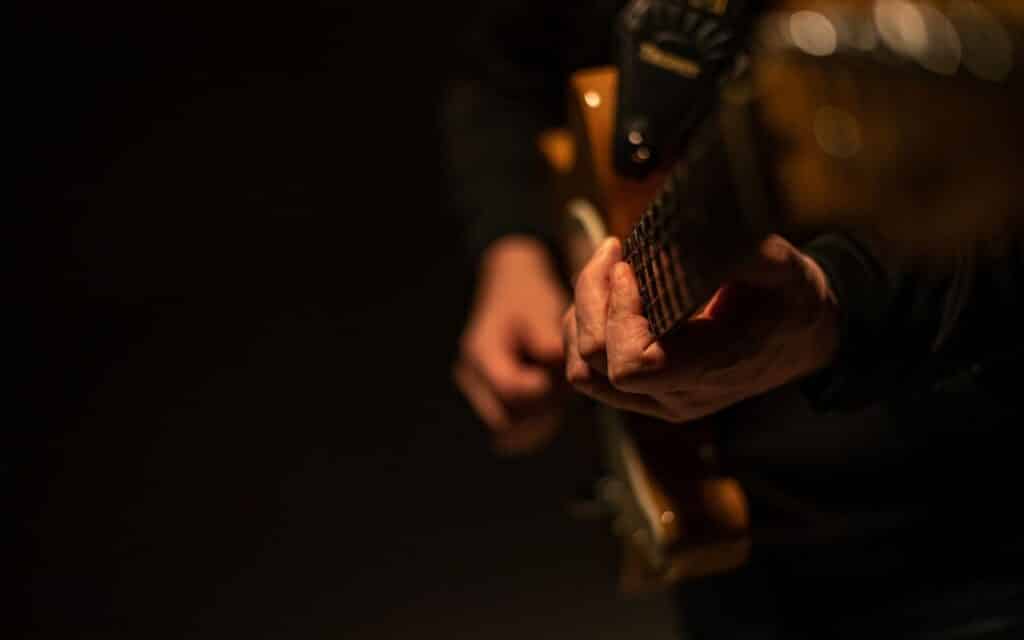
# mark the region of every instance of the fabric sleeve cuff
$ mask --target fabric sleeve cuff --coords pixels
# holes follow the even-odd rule
[[[828,367],[804,380],[802,384],[803,391],[814,409],[823,412],[841,412],[857,410],[879,398],[885,391],[883,342],[882,337],[886,311],[890,297],[890,284],[884,271],[868,250],[851,236],[840,234],[828,234],[815,239],[801,249],[823,269],[836,298],[840,312],[839,348],[836,357]]]

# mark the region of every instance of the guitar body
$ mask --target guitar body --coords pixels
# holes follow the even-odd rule
[[[598,491],[615,515],[613,529],[625,544],[621,589],[630,594],[659,589],[681,580],[729,570],[745,563],[750,551],[749,516],[744,495],[737,481],[718,473],[710,419],[683,425],[671,424],[601,406],[600,414],[606,460],[610,473]],[[582,70],[571,76],[569,91],[569,129],[547,132],[541,136],[540,147],[558,178],[555,196],[563,231],[564,250],[574,278],[606,235],[626,238],[654,198],[667,176],[667,170],[656,170],[641,181],[621,176],[614,169],[611,152],[618,72],[612,67]]]

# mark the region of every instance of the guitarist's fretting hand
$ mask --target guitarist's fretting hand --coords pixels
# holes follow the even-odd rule
[[[567,295],[557,276],[547,249],[537,240],[523,236],[510,236],[496,242],[486,252],[481,263],[480,278],[472,312],[462,337],[459,357],[454,370],[455,381],[479,416],[491,430],[497,451],[503,453],[522,453],[542,447],[554,436],[560,423],[561,396],[568,390],[560,373],[564,365],[560,318],[568,304]]]
[[[838,345],[838,312],[834,295],[819,265],[779,236],[770,236],[763,241],[756,256],[742,270],[734,281],[720,289],[704,311],[664,341],[654,340],[643,312],[638,286],[630,266],[623,262],[619,240],[607,239],[580,274],[576,282],[574,304],[563,317],[567,378],[579,391],[609,405],[676,423],[694,420],[807,375],[829,364]]]

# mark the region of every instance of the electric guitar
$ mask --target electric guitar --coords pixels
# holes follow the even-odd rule
[[[599,484],[599,495],[614,510],[614,528],[625,544],[621,587],[627,592],[644,592],[686,578],[719,572],[742,565],[750,552],[749,517],[743,492],[735,479],[717,473],[711,420],[679,428],[639,415],[599,408],[607,464],[612,473]],[[571,131],[550,131],[540,138],[541,148],[563,181],[557,196],[563,213],[564,249],[574,276],[608,234],[626,238],[625,253],[643,286],[650,317],[656,334],[672,323],[669,314],[678,313],[680,319],[692,312],[693,298],[686,302],[673,297],[653,274],[651,260],[659,260],[655,229],[636,226],[642,220],[650,222],[654,216],[641,217],[664,186],[669,171],[659,168],[640,181],[619,175],[612,166],[610,142],[614,125],[614,108],[618,75],[614,67],[583,70],[572,75],[570,90]]]
[[[640,133],[624,145],[619,87],[622,66],[580,70],[569,81],[569,129],[545,132],[538,143],[560,183],[554,194],[563,227],[564,250],[574,276],[606,235],[624,238],[624,257],[636,273],[652,333],[660,339],[698,312],[763,236],[788,226],[813,231],[821,224],[858,223],[898,245],[933,256],[953,254],[964,236],[990,240],[1009,224],[1018,224],[1016,186],[1024,180],[1020,163],[1012,161],[1022,142],[1014,114],[1021,113],[1021,85],[1012,83],[1015,56],[975,61],[988,66],[948,68],[951,45],[979,32],[1021,34],[997,23],[969,17],[930,27],[928,45],[911,51],[886,36],[878,16],[847,6],[816,3],[814,11],[767,13],[760,19],[749,57],[740,56],[734,75],[713,90],[714,100],[674,159],[663,153],[655,164]],[[714,417],[678,426],[602,407],[600,412],[609,476],[600,483],[599,493],[615,514],[613,527],[624,543],[622,587],[627,593],[659,589],[686,579],[733,569],[747,561],[751,550],[751,518],[741,485],[721,469],[715,447]],[[922,196],[916,177],[930,169],[949,168],[971,145],[961,134],[945,135],[951,123],[971,130],[984,154],[972,165],[956,162],[958,181],[941,186],[952,198],[940,203]],[[674,65],[676,73],[700,73],[701,60],[659,52],[661,64]],[[621,171],[623,146],[638,163],[649,164],[643,171]],[[876,102],[896,86],[903,102],[883,105]],[[985,217],[963,215],[972,201],[986,204]],[[929,101],[941,99],[950,112],[927,111]],[[932,235],[920,234],[920,222],[933,219]],[[878,47],[867,52],[862,43],[872,35]]]

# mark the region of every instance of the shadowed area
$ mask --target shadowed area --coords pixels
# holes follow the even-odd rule
[[[32,637],[221,638],[462,638],[671,637],[671,615],[666,600],[622,601],[615,593],[615,544],[601,525],[573,521],[565,510],[590,471],[577,434],[565,434],[547,453],[520,460],[491,455],[482,430],[450,384],[449,367],[471,286],[457,221],[448,211],[435,114],[448,51],[444,35],[417,26],[435,17],[424,7],[398,21],[386,8],[190,9],[160,3],[144,12],[121,7],[25,6],[17,16],[33,67],[24,72],[24,155],[18,171],[14,303],[26,363],[15,390],[36,418],[11,426],[3,462],[14,496],[18,556],[30,565],[23,584]],[[458,6],[444,8],[439,25],[458,19]]]

